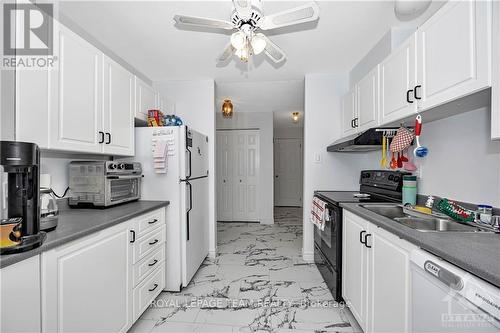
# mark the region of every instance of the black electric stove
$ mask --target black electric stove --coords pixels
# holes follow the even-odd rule
[[[342,301],[341,289],[342,277],[341,279],[342,263],[342,212],[341,203],[370,203],[401,202],[402,196],[402,184],[403,176],[409,174],[404,172],[384,170],[366,170],[361,172],[360,179],[360,191],[315,191],[314,196],[326,202],[326,211],[329,217],[325,223],[325,227],[323,231],[315,227],[314,237],[315,247],[314,255],[316,264],[331,292],[336,301]]]

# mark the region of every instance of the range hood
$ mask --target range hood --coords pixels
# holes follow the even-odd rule
[[[382,146],[383,131],[380,130],[383,128],[377,128],[379,129],[372,128],[360,134],[358,133],[348,137],[346,137],[336,141],[327,147],[327,152],[366,152],[380,150]]]

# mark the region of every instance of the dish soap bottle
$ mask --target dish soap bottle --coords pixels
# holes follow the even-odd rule
[[[416,206],[417,192],[417,178],[416,176],[408,175],[404,175],[403,178],[402,197],[402,201],[403,205],[407,205],[408,204],[412,206]]]

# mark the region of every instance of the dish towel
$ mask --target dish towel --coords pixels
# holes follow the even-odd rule
[[[153,167],[155,171],[155,173],[166,173],[168,164],[167,163],[167,153],[168,149],[166,140],[165,140],[158,139],[153,142]]]
[[[320,199],[316,197],[313,197],[310,219],[312,223],[322,231],[324,230],[325,224],[325,209],[326,203]]]

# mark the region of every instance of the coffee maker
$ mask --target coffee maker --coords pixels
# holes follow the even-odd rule
[[[39,168],[40,160],[40,151],[37,145],[33,143],[6,141],[0,141],[0,176],[1,181],[0,232],[0,254],[7,254],[26,251],[40,246],[45,239],[46,234],[40,231],[40,205],[39,182],[40,172]]]

